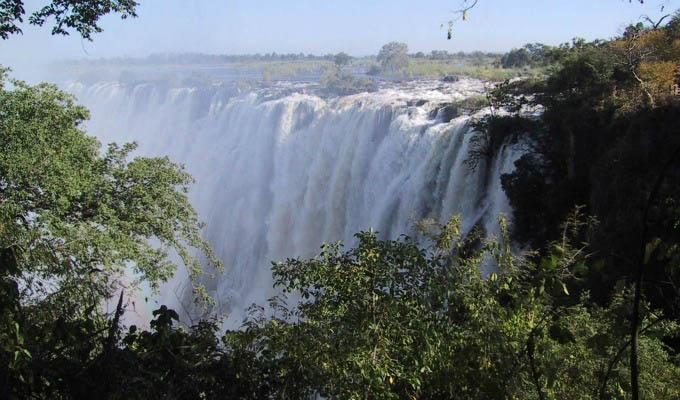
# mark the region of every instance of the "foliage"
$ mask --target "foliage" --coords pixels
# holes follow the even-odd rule
[[[541,124],[523,135],[533,151],[519,160],[515,172],[503,178],[504,186],[518,218],[515,231],[518,239],[540,248],[542,240],[556,237],[557,232],[551,229],[574,204],[583,204],[602,221],[602,236],[597,245],[602,254],[616,254],[632,261],[637,257],[631,253],[638,239],[639,226],[637,221],[631,221],[631,216],[639,213],[639,206],[650,189],[651,177],[669,157],[678,139],[673,133],[678,104],[677,98],[660,89],[669,79],[676,57],[670,50],[656,50],[645,57],[648,61],[634,64],[635,73],[631,72],[630,65],[622,63],[622,46],[630,45],[624,37],[608,43],[590,43],[576,42],[561,56],[559,66],[545,81],[523,88],[543,110]],[[637,40],[643,40],[643,35],[653,35],[646,42],[657,42],[654,49],[669,49],[674,40],[663,31],[645,31]],[[675,196],[670,188],[674,178],[664,184],[666,195]],[[619,270],[615,275],[606,277],[613,284],[623,271]],[[652,94],[653,101],[646,101],[645,88]],[[643,41],[634,45],[641,47],[652,48]],[[643,86],[635,77],[646,77]],[[611,238],[611,232],[618,232],[617,241]]]
[[[253,72],[261,72],[263,80],[267,81],[273,79],[279,79],[303,76],[306,75],[318,75],[322,71],[332,65],[327,61],[268,61],[266,62],[253,62],[239,63],[232,65],[237,71],[241,71],[246,73]]]
[[[177,326],[178,314],[164,306],[155,311],[149,332],[133,326],[123,332],[116,317],[105,325],[108,335],[98,335],[89,324],[71,325],[48,331],[51,338],[63,331],[74,343],[48,355],[32,353],[25,381],[10,381],[15,391],[4,397],[66,398],[271,399],[312,399],[318,394],[331,399],[428,399],[451,398],[471,399],[526,398],[625,398],[628,343],[624,328],[627,323],[629,291],[623,289],[604,307],[590,303],[587,292],[572,293],[577,281],[584,276],[587,248],[574,239],[593,226],[577,209],[562,226],[562,240],[551,243],[538,264],[513,254],[502,218],[500,240],[480,240],[479,232],[462,239],[457,216],[442,227],[432,222],[420,225],[435,246],[423,249],[407,236],[395,241],[378,239],[376,232],[357,233],[358,246],[345,251],[339,243],[325,245],[318,257],[308,260],[291,259],[273,265],[274,276],[283,294],[270,300],[270,313],[255,305],[242,330],[218,334],[219,320],[204,320],[188,329]],[[643,393],[647,398],[672,399],[680,395],[680,369],[660,338],[678,335],[679,327],[649,308],[641,338]],[[486,278],[479,271],[483,264],[492,271]]]
[[[474,64],[452,60],[439,60],[411,58],[408,65],[402,72],[404,76],[412,78],[442,78],[449,76],[467,77],[490,82],[500,82],[519,77],[528,77],[541,76],[545,75],[545,68],[512,68],[504,69],[493,66],[497,59],[496,57],[489,57],[478,63]]]
[[[51,18],[55,18],[55,24],[52,28],[52,34],[69,35],[68,29],[74,29],[85,39],[92,40],[92,34],[101,32],[102,28],[98,24],[99,18],[110,13],[120,14],[121,18],[136,17],[137,2],[133,0],[53,0],[29,16],[28,22],[33,25],[42,26]],[[11,34],[23,33],[18,24],[22,23],[25,15],[24,0],[2,0],[0,4],[0,38],[8,39]]]
[[[255,359],[255,354],[250,351],[251,344],[243,345],[246,334],[239,332],[231,332],[219,337],[217,320],[205,320],[187,329],[177,326],[178,317],[174,310],[162,306],[154,312],[150,330],[140,330],[134,325],[124,332],[118,325],[111,325],[113,336],[112,346],[98,346],[83,358],[70,357],[71,353],[55,352],[48,358],[42,358],[31,365],[33,374],[21,384],[23,391],[16,395],[11,394],[2,398],[121,399],[146,399],[153,398],[176,399],[217,399],[226,398],[259,400],[269,398],[277,381],[269,373],[267,365]],[[108,342],[108,337],[98,343]],[[92,338],[87,338],[89,343],[93,342]]]
[[[352,60],[352,57],[347,54],[343,52],[340,52],[335,55],[333,60],[336,67],[340,70],[344,67],[350,64]]]
[[[642,388],[644,363],[640,357],[643,302],[645,295],[653,308],[661,308],[674,322],[680,318],[677,266],[660,260],[652,261],[651,256],[660,243],[677,251],[678,236],[677,224],[670,229],[668,221],[677,221],[678,173],[680,158],[680,141],[675,131],[678,121],[677,71],[680,53],[677,49],[677,13],[666,27],[660,27],[661,20],[652,26],[640,24],[629,26],[621,37],[605,42],[575,41],[571,47],[562,49],[558,66],[542,85],[536,85],[530,95],[544,110],[540,125],[525,136],[533,151],[517,162],[515,171],[503,177],[503,186],[518,217],[518,238],[532,242],[534,246],[558,233],[549,227],[574,204],[583,204],[604,223],[591,240],[598,255],[582,287],[592,289],[595,299],[602,304],[612,299],[626,280],[634,285],[634,294],[630,324],[630,392],[635,400],[644,392]],[[679,345],[676,339],[667,338],[676,351]]]
[[[583,276],[587,254],[584,247],[575,245],[571,238],[590,225],[577,211],[564,225],[564,238],[550,245],[550,253],[536,265],[514,255],[508,247],[496,241],[480,242],[476,234],[464,239],[460,236],[459,219],[454,218],[445,226],[428,225],[435,248],[421,249],[407,236],[395,241],[379,240],[375,232],[357,233],[358,246],[343,252],[340,244],[325,245],[318,257],[308,260],[291,259],[272,265],[277,284],[285,293],[270,302],[274,315],[269,317],[257,308],[246,328],[260,348],[268,351],[259,360],[275,365],[281,385],[301,398],[315,392],[331,399],[445,398],[533,398],[540,392],[543,398],[608,398],[627,390],[625,358],[620,356],[627,351],[625,331],[629,292],[623,292],[604,308],[591,304],[586,292],[576,296],[568,290]],[[677,382],[680,372],[659,338],[676,335],[678,327],[650,313],[651,321],[643,336],[645,392],[651,398],[672,398],[680,392]],[[480,274],[480,265],[491,263],[493,272],[486,278]],[[280,390],[275,398],[287,398]],[[662,367],[664,374],[653,373]]]
[[[194,281],[202,273],[200,257],[204,256],[211,265],[222,267],[200,235],[201,224],[186,195],[191,178],[181,167],[164,158],[127,158],[136,145],[110,145],[102,156],[97,140],[85,135],[80,126],[88,116],[88,110],[75,104],[73,97],[48,84],[31,86],[19,81],[12,81],[12,88],[0,89],[0,258],[0,294],[3,310],[0,326],[3,397],[22,397],[23,389],[45,384],[41,370],[51,371],[55,357],[72,362],[82,362],[101,346],[105,329],[102,303],[124,287],[132,291],[138,282],[147,282],[154,288],[171,277],[176,265],[168,255],[177,254]],[[203,289],[197,285],[194,290],[199,299],[209,300]]]
[[[329,93],[342,96],[354,94],[362,92],[371,92],[377,90],[377,85],[373,79],[358,78],[348,73],[342,73],[338,71],[328,70],[326,74],[322,77],[321,84]]]
[[[522,114],[529,102],[526,96],[511,94],[510,81],[505,81],[491,87],[487,86],[484,98],[488,112],[483,115],[472,120],[470,146],[465,162],[470,169],[475,170],[481,161],[488,165],[503,144],[516,143],[520,135],[527,130],[533,130],[538,123],[534,119],[525,117]]]
[[[545,67],[554,63],[559,56],[560,50],[540,43],[529,43],[521,48],[512,50],[501,57],[500,64],[503,68],[520,68],[528,66],[535,67]]]
[[[473,95],[452,103],[453,106],[467,114],[473,114],[478,112],[487,107],[488,107],[488,100],[486,95]]]
[[[409,65],[408,47],[405,43],[391,42],[384,45],[381,49],[377,56],[377,61],[380,62],[384,70],[390,71],[392,73],[397,73],[401,71]]]
[[[637,89],[644,93],[648,102],[653,106],[657,102],[667,99],[671,94],[670,87],[677,82],[680,65],[680,42],[676,39],[680,38],[672,29],[657,29],[645,27],[641,22],[634,26],[629,26],[621,37],[609,44],[615,63],[623,69],[627,71],[638,84]]]

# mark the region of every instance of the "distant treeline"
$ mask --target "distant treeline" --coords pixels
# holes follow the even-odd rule
[[[461,51],[455,52],[450,52],[446,50],[433,50],[429,53],[422,52],[408,53],[408,59],[423,61],[428,60],[449,63],[453,62],[465,65],[488,66],[505,69],[522,68],[541,68],[554,64],[571,44],[551,46],[540,43],[529,43],[519,48],[515,48],[505,53],[476,51],[468,52]],[[144,57],[126,57],[104,58],[93,60],[78,60],[74,62],[81,65],[121,65],[132,66],[177,64],[181,65],[198,64],[218,65],[223,64],[265,62],[294,62],[307,61],[322,62],[326,61],[331,63],[335,61],[336,54],[317,55],[309,53],[271,53],[239,54],[234,55],[224,54],[180,53],[157,53]],[[376,55],[356,57],[349,57],[354,63],[364,61],[368,63],[376,61]]]
[[[503,53],[487,52],[478,51],[468,52],[461,51],[454,53],[450,53],[445,50],[434,50],[427,54],[422,52],[418,52],[410,55],[410,57],[415,58],[424,58],[434,60],[446,60],[465,59],[469,59],[489,57],[501,57]]]
[[[177,53],[155,53],[145,57],[126,57],[104,58],[93,60],[78,60],[78,63],[95,64],[99,63],[137,65],[154,64],[214,64],[267,61],[334,61],[336,54],[329,53],[324,55],[297,53],[280,53],[273,52],[262,54],[239,54],[235,55],[223,54]],[[421,52],[409,54],[411,58],[438,60],[458,60],[488,58],[499,58],[503,55],[499,53],[477,51],[471,52],[462,52],[450,53],[445,50],[433,50],[428,54]],[[375,59],[376,56],[351,57],[357,59]]]

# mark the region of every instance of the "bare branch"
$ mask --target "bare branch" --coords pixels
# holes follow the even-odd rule
[[[671,16],[671,14],[667,14],[663,16],[656,22],[646,15],[643,15],[641,18],[648,22],[652,27],[653,30],[657,30],[663,21],[667,18]]]
[[[447,38],[448,40],[452,39],[453,33],[453,25],[455,21],[462,19],[463,21],[467,20],[468,16],[468,11],[475,7],[479,0],[463,0],[459,9],[453,11],[454,17],[448,21],[448,25]]]

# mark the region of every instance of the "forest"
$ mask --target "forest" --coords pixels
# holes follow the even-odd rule
[[[505,143],[520,143],[527,150],[501,182],[515,215],[498,217],[499,237],[489,237],[480,226],[463,233],[460,216],[454,215],[444,225],[428,219],[416,223],[422,240],[404,235],[387,241],[372,230],[356,233],[357,246],[326,243],[314,258],[272,260],[271,269],[279,293],[266,306],[252,305],[240,329],[223,331],[219,314],[194,321],[181,321],[178,312],[164,305],[154,311],[149,329],[122,323],[124,301],[132,288],[145,283],[156,289],[183,265],[192,281],[197,305],[208,310],[214,303],[200,277],[225,268],[201,234],[202,222],[186,196],[193,179],[183,168],[166,157],[131,157],[136,144],[100,146],[82,127],[90,113],[69,94],[50,83],[32,85],[11,78],[9,69],[0,74],[0,399],[314,399],[616,399],[679,399],[680,395],[680,140],[680,12],[659,20],[629,25],[619,37],[591,42],[580,39],[555,47],[534,43],[494,57],[496,68],[540,68],[540,72],[497,83],[471,106],[490,110],[472,122],[473,150],[466,161],[470,169],[493,157]],[[27,19],[41,26],[49,16],[57,19],[53,34],[74,30],[86,39],[98,31],[98,18],[109,13],[133,18],[136,2],[124,0],[55,1]],[[10,41],[24,15],[22,1],[0,2],[0,38]],[[341,71],[350,59],[326,56]],[[428,58],[403,52],[399,63]],[[429,59],[448,59],[454,56],[434,51]],[[300,55],[296,60],[324,58]],[[125,277],[129,267],[135,278]]]

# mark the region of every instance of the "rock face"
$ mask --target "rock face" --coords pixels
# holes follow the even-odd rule
[[[421,99],[419,100],[408,100],[406,105],[412,107],[410,106],[420,107],[424,105],[429,101],[427,100]]]
[[[460,115],[459,112],[458,106],[454,105],[448,105],[443,108],[443,122],[447,123],[456,118]]]

